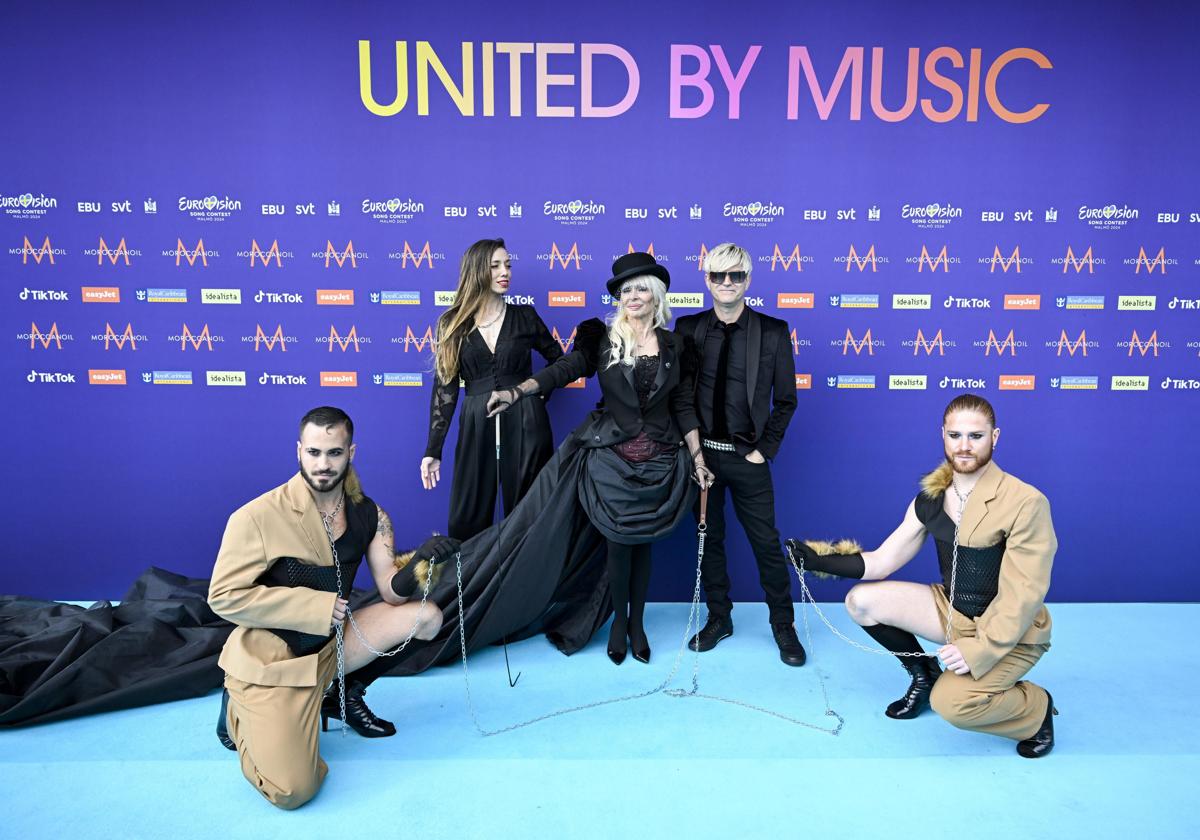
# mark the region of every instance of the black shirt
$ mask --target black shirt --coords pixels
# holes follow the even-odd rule
[[[753,423],[747,398],[747,329],[749,310],[744,307],[741,315],[734,323],[726,325],[711,310],[708,314],[709,321],[705,335],[698,380],[698,412],[703,432],[710,436],[714,428],[713,398],[720,350],[723,340],[730,341],[725,391],[725,408],[729,436],[741,436],[746,439],[754,437]]]

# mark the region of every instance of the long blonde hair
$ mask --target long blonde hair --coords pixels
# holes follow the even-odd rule
[[[608,336],[611,346],[608,368],[618,363],[630,366],[634,364],[636,339],[624,305],[618,302],[616,310],[608,319]],[[642,275],[626,280],[622,287],[635,283],[645,282],[652,292],[654,307],[652,329],[664,327],[671,317],[671,312],[666,296],[666,287],[662,280],[652,275]]]
[[[504,239],[482,239],[470,246],[464,254],[460,266],[460,275],[454,303],[438,318],[434,356],[436,377],[444,384],[449,384],[458,378],[461,347],[466,337],[475,327],[476,316],[488,300],[491,289],[491,257],[498,248],[505,248]]]

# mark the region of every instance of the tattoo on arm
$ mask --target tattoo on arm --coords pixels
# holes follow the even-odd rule
[[[377,506],[378,518],[377,530],[376,535],[382,540],[390,556],[394,554],[394,535],[393,526],[390,518],[382,508]]]

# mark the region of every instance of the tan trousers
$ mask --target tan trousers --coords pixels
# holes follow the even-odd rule
[[[244,777],[272,804],[283,809],[294,809],[308,802],[318,791],[329,769],[318,753],[319,727],[319,711],[324,691],[336,672],[335,644],[330,642],[318,654],[318,685],[305,687],[265,686],[247,683],[226,674],[225,685],[229,693],[227,723],[230,735],[236,744]]]
[[[1021,679],[1051,646],[1046,644],[1018,644],[983,676],[977,679],[970,674],[960,675],[945,670],[936,682],[930,698],[931,705],[938,714],[956,727],[1018,740],[1029,738],[1039,729],[1047,711],[1048,695],[1041,687]],[[955,611],[952,616],[952,629],[956,638],[975,636],[975,626],[971,619]],[[931,586],[940,622],[944,627],[949,606],[945,592],[940,583]]]

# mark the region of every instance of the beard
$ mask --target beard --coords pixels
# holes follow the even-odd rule
[[[301,462],[300,471],[302,476],[311,489],[320,493],[328,493],[334,491],[344,480],[346,473],[345,469],[340,472],[327,471],[319,473],[309,473]]]
[[[973,460],[961,465],[954,455],[948,452],[945,454],[946,460],[954,472],[965,475],[971,474],[977,472],[985,467],[992,460],[992,447],[989,446],[988,450],[977,456],[973,456]]]

